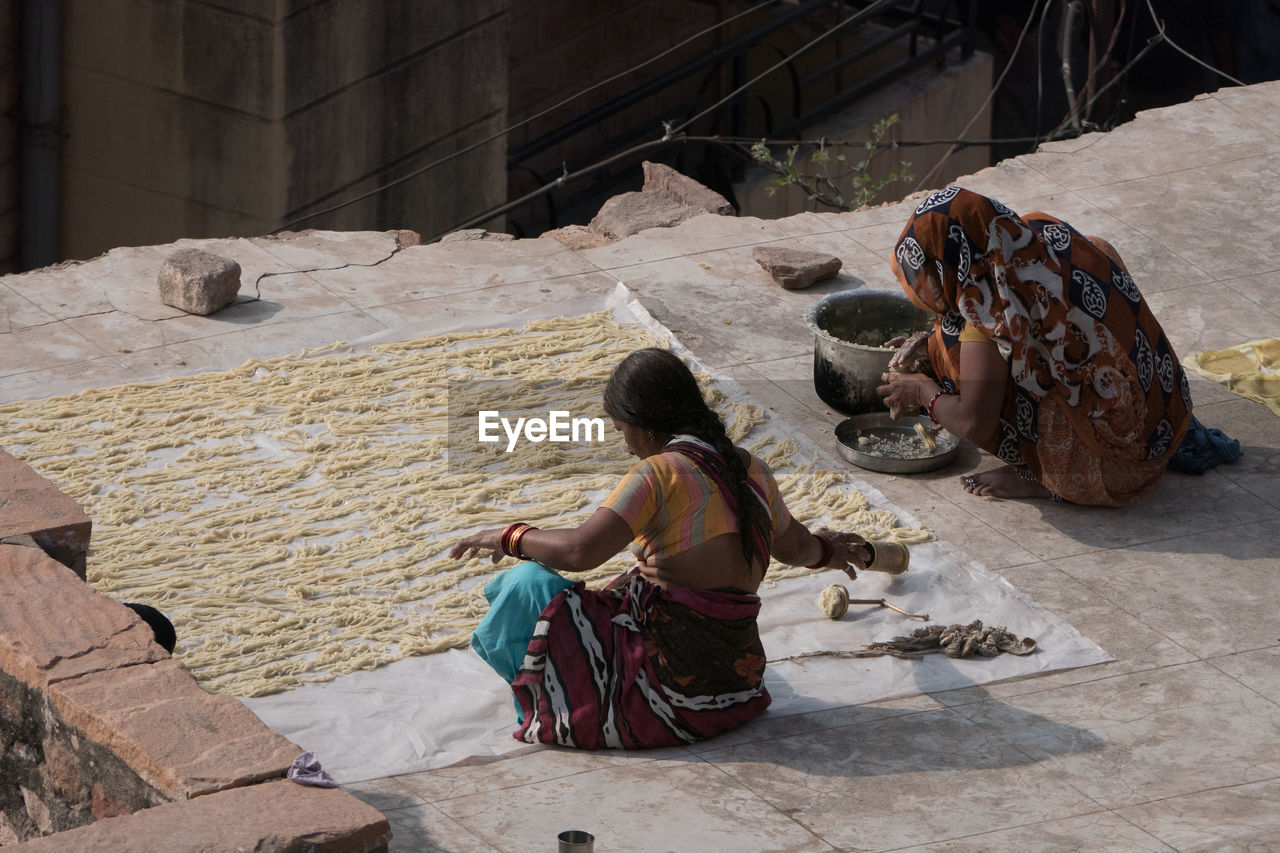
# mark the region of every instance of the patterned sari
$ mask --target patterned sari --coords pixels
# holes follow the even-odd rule
[[[1023,218],[994,200],[954,186],[932,193],[916,209],[896,245],[894,268],[909,299],[935,316],[935,330],[929,341],[930,364],[947,391],[959,389],[959,336],[967,325],[993,341],[1010,367],[997,433],[981,447],[1016,468],[1026,470],[1054,494],[1074,503],[1113,506],[1130,504],[1155,486],[1191,421],[1191,401],[1187,380],[1176,354],[1114,248],[1099,238],[1085,236],[1061,220],[1036,211]]]
[[[632,749],[684,745],[733,729],[763,712],[772,700],[763,683],[765,657],[756,621],[762,603],[756,595],[733,589],[664,589],[646,580],[636,568],[616,578],[603,590],[588,589],[583,582],[572,583],[537,563],[523,563],[496,578],[485,589],[491,609],[471,639],[476,651],[506,677],[514,661],[510,651],[530,638],[511,683],[522,721],[516,739],[589,749],[612,748]],[[718,453],[704,445],[674,441],[663,449],[680,453],[703,467],[717,483],[734,516],[738,505],[724,480]],[[547,596],[535,623],[524,622],[537,595]],[[753,543],[767,566],[769,542],[753,536]],[[760,486],[752,481],[753,492],[764,501]]]

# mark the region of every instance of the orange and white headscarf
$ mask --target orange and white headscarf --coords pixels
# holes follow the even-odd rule
[[[1085,236],[1061,220],[1038,212],[1022,217],[993,199],[954,186],[930,194],[916,209],[896,245],[894,268],[910,300],[937,316],[929,357],[938,376],[958,383],[959,333],[967,323],[994,341],[1010,367],[1011,387],[1007,391],[1001,426],[990,450],[1010,463],[1039,472],[1034,453],[1038,409],[1046,400],[1057,404],[1070,420],[1073,434],[1103,458],[1136,461],[1168,457],[1190,420],[1191,401],[1186,377],[1170,343],[1114,249],[1104,241]]]

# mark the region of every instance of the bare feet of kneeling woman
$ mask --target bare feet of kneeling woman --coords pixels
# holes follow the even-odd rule
[[[978,496],[1001,498],[1033,498],[1054,499],[1056,496],[1036,480],[1030,473],[1012,466],[1007,465],[1002,468],[965,476],[961,478],[961,484],[965,491]]]

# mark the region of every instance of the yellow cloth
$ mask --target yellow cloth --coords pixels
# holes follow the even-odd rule
[[[983,342],[992,343],[991,338],[966,322],[958,337],[959,341],[964,342]]]
[[[1280,416],[1280,339],[1270,338],[1242,344],[1222,350],[1210,350],[1191,354],[1183,359],[1183,365],[1208,379],[1222,384],[1235,393],[1265,405]]]

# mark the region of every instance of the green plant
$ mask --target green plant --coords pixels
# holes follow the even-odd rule
[[[840,145],[832,145],[821,139],[808,158],[807,171],[795,162],[803,147],[799,144],[789,146],[783,159],[776,158],[766,139],[753,144],[749,151],[754,161],[776,173],[766,190],[771,197],[779,190],[793,185],[802,190],[808,198],[830,207],[843,210],[853,210],[873,202],[885,187],[897,181],[908,181],[914,178],[909,161],[902,161],[881,178],[874,178],[870,172],[871,162],[888,147],[881,144],[882,139],[899,119],[897,113],[876,122],[872,128],[871,137],[862,144],[863,158],[852,164],[844,153],[839,153]],[[838,151],[833,158],[828,150],[830,146]]]

